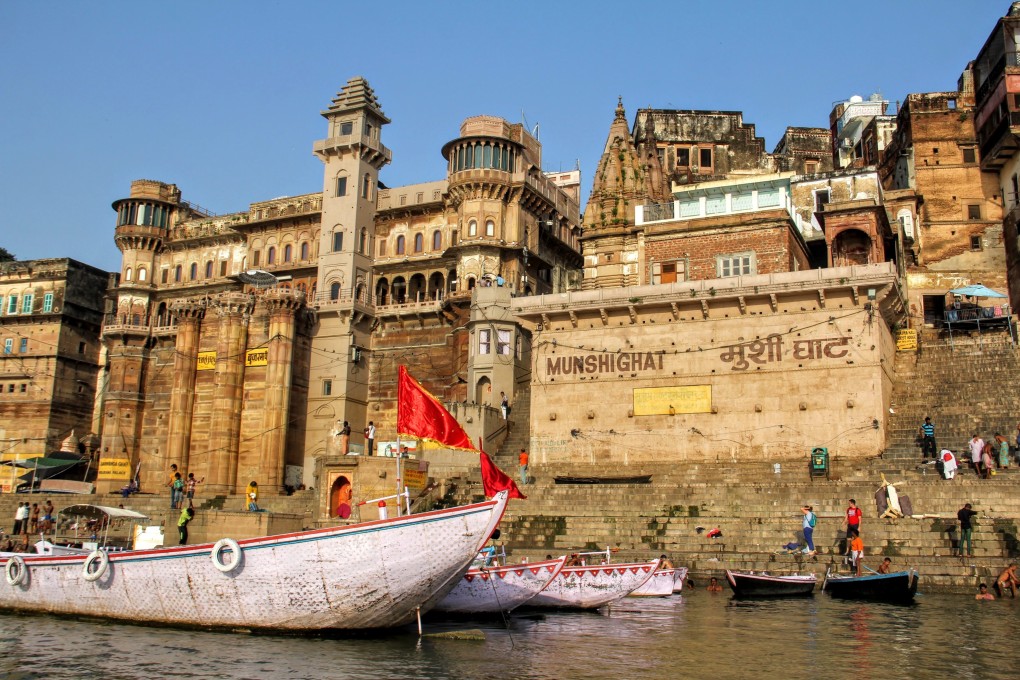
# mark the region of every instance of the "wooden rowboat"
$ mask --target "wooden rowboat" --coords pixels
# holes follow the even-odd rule
[[[835,598],[879,601],[900,604],[908,604],[913,602],[918,584],[918,573],[915,569],[884,574],[877,573],[858,576],[832,574],[827,572],[822,589]]]
[[[735,597],[740,598],[810,596],[813,592],[818,579],[815,574],[801,575],[770,575],[765,573],[741,572],[726,570],[726,578]]]
[[[612,564],[593,566],[576,566],[564,567],[546,588],[528,602],[526,607],[553,608],[593,609],[604,606],[622,598],[645,583],[660,565],[660,559],[647,562],[626,564]]]
[[[354,631],[405,625],[436,604],[457,584],[502,517],[507,501],[507,492],[499,492],[492,500],[465,506],[364,523],[237,541],[227,538],[212,544],[110,553],[97,549],[86,556],[15,556],[2,560],[7,583],[0,582],[0,609],[107,618],[132,622],[210,628],[280,631],[332,629]]]
[[[676,580],[677,568],[657,569],[646,582],[628,594],[628,597],[666,597],[673,594]]]
[[[688,574],[688,567],[681,567],[677,568],[674,577],[673,593],[682,593],[684,581]]]
[[[540,592],[560,573],[567,558],[563,556],[557,559],[539,562],[487,567],[472,567],[449,594],[435,607],[436,611],[463,614],[488,614],[511,611],[532,599]]]

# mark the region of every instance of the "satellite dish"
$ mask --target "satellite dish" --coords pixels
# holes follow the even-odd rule
[[[278,282],[277,277],[271,273],[263,270],[246,270],[237,275],[237,279],[243,283],[253,286],[260,289],[275,286]]]

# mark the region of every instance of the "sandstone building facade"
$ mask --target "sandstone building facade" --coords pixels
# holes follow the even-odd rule
[[[362,429],[373,420],[379,448],[395,439],[396,371],[403,363],[440,398],[498,406],[500,391],[513,398],[528,359],[526,339],[507,319],[471,320],[472,290],[485,286],[502,287],[518,295],[562,292],[579,280],[579,172],[543,173],[540,143],[521,126],[488,115],[466,119],[458,137],[442,148],[448,166],[445,179],[385,189],[378,174],[393,156],[382,140],[387,118],[366,80],[354,77],[323,111],[327,135],[312,145],[323,166],[322,191],[253,203],[243,212],[215,216],[185,201],[176,185],[147,180],[133,182],[128,196],[113,203],[117,213],[116,242],[123,254],[120,278],[109,292],[113,308],[102,334],[109,354],[109,378],[102,410],[104,455],[120,462],[107,468],[140,470],[143,486],[161,486],[171,462],[203,478],[210,492],[229,493],[255,479],[270,494],[287,484],[312,483],[316,459],[326,455],[333,434],[345,420],[351,425],[355,451],[363,448]],[[118,472],[101,479],[108,488],[124,483]]]
[[[93,404],[101,384],[103,359],[100,337],[109,273],[69,258],[0,262],[0,428],[0,445],[4,460],[23,460],[56,451],[73,432],[81,453],[93,447]]]

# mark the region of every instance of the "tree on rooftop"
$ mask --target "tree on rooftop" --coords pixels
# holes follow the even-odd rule
[[[16,257],[5,248],[0,245],[0,262],[4,262],[15,261]]]

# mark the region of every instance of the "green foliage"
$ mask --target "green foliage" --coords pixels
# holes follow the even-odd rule
[[[5,262],[16,261],[16,256],[5,248],[0,245],[0,262]]]

